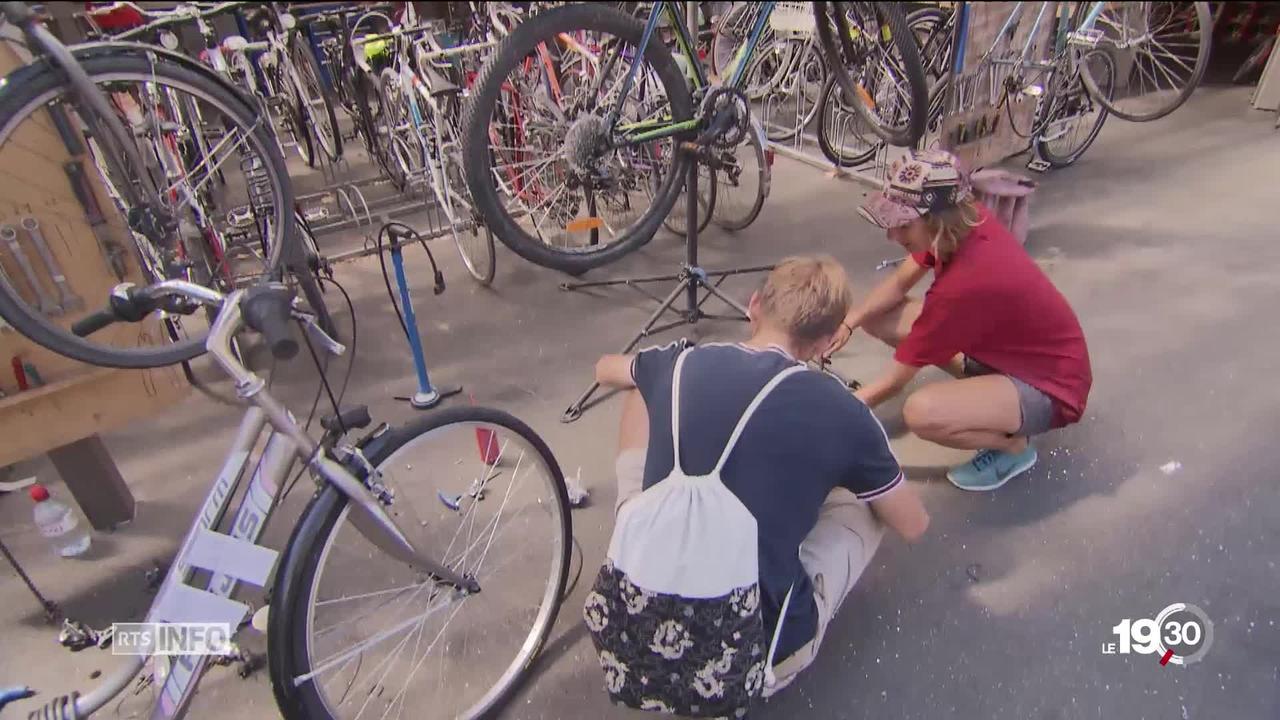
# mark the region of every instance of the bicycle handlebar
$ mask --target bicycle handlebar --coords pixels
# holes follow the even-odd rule
[[[178,280],[167,280],[141,289],[132,283],[121,283],[112,289],[107,307],[91,314],[72,324],[71,332],[79,337],[85,337],[116,322],[138,322],[162,306],[163,299],[177,297],[211,306],[220,306],[226,297],[216,291],[190,282]]]
[[[295,356],[300,346],[294,337],[291,319],[301,320],[309,337],[332,355],[341,355],[346,348],[320,328],[312,314],[293,308],[294,290],[276,282],[258,285],[228,296],[210,288],[182,280],[168,280],[140,288],[131,283],[121,283],[112,289],[108,306],[72,324],[71,331],[82,338],[117,322],[139,322],[159,308],[176,312],[190,311],[191,307],[182,303],[194,303],[226,310],[225,303],[229,298],[238,303],[244,324],[262,335],[276,358],[284,360]],[[166,305],[168,299],[179,301]]]
[[[208,19],[254,3],[239,0],[214,4],[205,9],[194,3],[181,4],[171,11],[144,10],[131,3],[138,11],[146,16],[159,16],[141,26],[117,34],[109,35],[110,39],[120,41],[173,25],[198,19]]]

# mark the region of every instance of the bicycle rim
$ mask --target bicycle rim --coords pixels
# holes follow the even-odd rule
[[[819,146],[825,157],[838,167],[853,167],[870,161],[884,143],[868,126],[862,115],[853,108],[851,103],[845,101],[842,89],[832,77],[824,87],[817,131]]]
[[[756,128],[752,127],[748,132],[745,140],[733,149],[716,151],[719,158],[715,171],[717,193],[713,221],[719,226],[730,231],[742,230],[751,224],[758,217],[769,190],[769,169],[766,155]]]
[[[505,40],[478,79],[464,118],[464,157],[468,183],[477,209],[496,236],[522,257],[545,266],[575,274],[608,262],[647,242],[675,202],[687,157],[671,152],[674,142],[670,137],[610,149],[613,132],[607,125],[607,116],[631,66],[644,27],[629,17],[601,5],[567,5],[530,18]],[[644,53],[635,82],[620,113],[619,123],[682,121],[692,117],[691,98],[674,59],[666,48],[652,41]],[[650,191],[656,176],[660,192]]]
[[[481,223],[469,230],[460,230],[455,235],[455,241],[465,266],[472,277],[481,284],[486,286],[492,283],[496,269],[495,246],[492,232]]]
[[[80,58],[82,65],[96,85],[108,88],[112,104],[133,130],[146,166],[144,182],[152,182],[180,225],[171,251],[153,246],[149,240],[128,230],[122,196],[112,189],[129,181],[115,176],[91,138],[82,164],[108,222],[98,230],[125,249],[127,280],[148,283],[167,277],[210,282],[224,289],[279,275],[285,242],[293,227],[291,186],[267,126],[228,86],[172,61],[123,53]],[[95,365],[128,368],[156,367],[181,362],[202,353],[208,326],[202,313],[182,316],[157,312],[138,325],[120,324],[81,339],[65,328],[84,311],[52,316],[41,313],[32,288],[0,273],[0,314],[24,335],[58,353]],[[66,101],[62,74],[41,63],[18,70],[6,80],[9,89],[0,105],[0,164],[17,168],[33,133],[50,132],[42,110],[54,104],[64,108],[77,130],[80,122],[74,106]],[[86,310],[98,310],[105,302],[111,280],[106,268],[72,272],[72,266],[64,266],[70,285],[83,298]],[[36,212],[56,259],[59,235],[92,244],[77,250],[101,257],[103,250],[79,216],[62,219],[69,226],[65,232],[55,225],[55,217]],[[202,153],[180,118],[168,118],[186,103],[171,103],[172,96],[193,98],[200,106],[209,145]],[[180,324],[182,340],[167,344],[166,322]],[[196,167],[186,167],[184,158],[202,158]]]
[[[759,87],[753,114],[761,118],[768,139],[775,142],[792,140],[810,125],[819,110],[822,92],[827,76],[826,62],[815,43],[793,40],[787,58],[771,71],[757,60],[748,76],[748,87]],[[770,79],[754,82],[761,73],[771,75]]]
[[[829,68],[848,97],[858,99],[852,105],[863,117],[871,130],[891,144],[907,147],[914,145],[924,133],[928,109],[928,86],[915,38],[907,26],[902,10],[897,3],[814,3],[818,15],[817,34],[827,57]],[[830,17],[822,17],[828,7]]]
[[[1099,92],[1110,94],[1114,84],[1114,62],[1108,52],[1093,50],[1080,57],[1077,71],[1047,103],[1043,110],[1046,114],[1046,121],[1037,138],[1037,148],[1041,156],[1053,166],[1062,167],[1075,162],[1096,138],[1108,114],[1106,110],[1085,87],[1080,78],[1084,72],[1089,72],[1094,79]]]
[[[1164,2],[1108,2],[1092,28],[1101,34],[1096,47],[1111,52],[1115,67],[1114,91],[1109,96],[1101,90],[1099,81],[1086,71],[1084,80],[1090,92],[1111,113],[1124,120],[1144,122],[1161,118],[1181,106],[1200,83],[1207,67],[1211,43],[1212,19],[1208,3]]]
[[[709,58],[712,72],[723,81],[727,81],[726,75],[731,63],[741,47],[747,40],[755,18],[755,5],[751,3],[734,3],[733,7],[720,19],[712,37]],[[771,40],[772,32],[771,28],[765,28],[757,48],[768,46],[766,41]]]
[[[718,201],[718,191],[715,174],[707,165],[700,163],[698,169],[699,175],[697,201],[698,232],[702,232],[711,221]],[[681,236],[686,235],[687,221],[687,181],[686,187],[682,189],[671,211],[663,221],[663,226],[671,232]]]
[[[465,597],[380,553],[350,524],[350,507],[341,502],[326,534],[308,550],[314,557],[292,625],[298,656],[285,681],[294,683],[306,718],[421,717],[424,707],[437,717],[480,717],[496,709],[521,682],[554,623],[567,579],[571,533],[568,503],[560,471],[545,444],[526,426],[504,413],[478,408],[458,408],[390,434],[388,452],[372,451],[371,461],[395,496],[390,510],[400,527],[427,552],[435,551],[452,570],[477,579],[481,591]]]
[[[334,109],[331,94],[324,85],[317,62],[305,38],[298,36],[293,43],[293,66],[302,89],[307,109],[306,113],[319,144],[331,160],[337,161],[342,155],[341,135]]]

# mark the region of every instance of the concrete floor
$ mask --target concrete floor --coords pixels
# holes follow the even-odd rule
[[[1270,489],[1280,453],[1265,430],[1280,422],[1280,347],[1273,314],[1280,302],[1277,189],[1280,185],[1280,141],[1269,115],[1248,110],[1246,89],[1205,88],[1172,117],[1147,126],[1112,122],[1078,166],[1041,177],[1028,247],[1078,311],[1091,347],[1096,382],[1084,423],[1040,439],[1041,462],[1031,473],[992,494],[962,494],[943,480],[944,467],[964,457],[903,434],[899,402],[879,412],[934,518],[928,538],[914,547],[889,539],[837,617],[816,665],[753,718],[1271,718],[1280,715],[1280,596],[1276,562],[1280,539],[1280,501]],[[574,295],[555,289],[562,278],[501,251],[495,289],[480,289],[466,279],[451,247],[436,242],[451,284],[443,296],[431,297],[425,259],[413,256],[421,325],[435,379],[463,383],[478,403],[503,408],[527,421],[547,440],[568,476],[579,473],[593,494],[591,507],[574,513],[575,567],[586,565],[532,679],[507,710],[513,718],[627,717],[607,702],[579,610],[611,529],[613,432],[620,404],[605,402],[575,424],[562,425],[558,416],[585,386],[596,356],[618,348],[648,312],[642,298],[624,290]],[[0,535],[66,613],[95,626],[138,617],[149,602],[142,573],[172,552],[231,437],[237,410],[195,396],[166,415],[107,438],[140,502],[137,521],[115,533],[95,535],[91,560],[52,561],[30,522],[29,502],[19,494],[0,497]],[[789,253],[828,251],[846,263],[859,291],[876,282],[875,264],[895,249],[854,214],[861,190],[779,158],[772,195],[758,223],[739,235],[707,232],[702,259],[708,268],[773,261]],[[412,372],[373,258],[339,266],[338,277],[354,295],[361,337],[348,400],[371,404],[375,416],[395,422],[415,413],[391,397],[412,391]],[[50,694],[91,685],[90,673],[113,668],[115,658],[93,650],[72,654],[60,648],[19,581],[5,570],[0,585],[0,687],[23,682]],[[1215,643],[1203,662],[1187,668],[1158,666],[1155,656],[1104,656],[1100,650],[1121,618],[1151,617],[1173,601],[1198,604],[1214,619]],[[191,716],[274,717],[275,712],[265,671],[243,681],[224,668],[207,675]],[[680,242],[666,235],[598,276],[672,269],[682,256]],[[307,411],[316,376],[302,359],[278,371],[276,385],[297,413]],[[889,354],[860,335],[837,363],[850,376],[869,378]],[[686,330],[690,338],[738,339],[742,326],[712,322]],[[270,535],[279,543],[305,499],[296,492],[275,522]],[[744,300],[755,281],[740,278],[727,286]],[[125,717],[143,704],[133,697],[118,712]],[[29,700],[8,710],[16,718],[34,706]],[[1173,459],[1182,467],[1170,475],[1158,468]]]

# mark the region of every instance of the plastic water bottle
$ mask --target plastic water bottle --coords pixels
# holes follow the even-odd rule
[[[30,496],[35,503],[34,512],[34,520],[41,534],[49,540],[57,554],[63,557],[73,557],[81,555],[90,548],[91,538],[87,527],[81,523],[77,514],[71,507],[57,500],[52,499],[47,489],[39,484],[34,484],[29,491]]]

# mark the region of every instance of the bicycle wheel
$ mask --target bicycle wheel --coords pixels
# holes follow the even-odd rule
[[[706,164],[700,164],[698,171],[699,175],[698,188],[698,223],[697,230],[700,234],[711,222],[715,208],[718,202],[718,190],[715,174]],[[663,219],[663,227],[679,236],[686,236],[687,220],[687,181],[667,217]]]
[[[1209,2],[1108,2],[1104,7],[1093,28],[1100,36],[1095,46],[1113,53],[1114,91],[1106,93],[1098,79],[1087,71],[1083,74],[1084,85],[1108,111],[1121,119],[1137,122],[1151,121],[1165,116],[1181,106],[1200,83],[1207,68],[1213,26]],[[1090,4],[1082,3],[1075,15],[1082,18],[1082,10]]]
[[[296,74],[294,79],[300,92],[300,99],[304,104],[304,114],[320,146],[331,160],[336,161],[342,156],[342,139],[334,106],[334,92],[323,82],[321,72],[314,54],[306,38],[300,34],[295,34],[290,44],[291,65]]]
[[[394,71],[388,68],[383,70],[378,78],[378,86],[380,106],[377,148],[377,159],[398,191],[407,191],[409,181],[419,168],[420,156],[408,143],[404,135],[409,132],[408,111],[399,77]]]
[[[469,230],[458,230],[453,233],[454,240],[465,267],[473,278],[482,285],[487,286],[491,284],[494,278],[496,269],[496,257],[493,233],[474,214],[474,210],[465,197],[466,188],[464,175],[456,152],[450,152],[443,157],[446,166],[444,175],[449,187],[450,199],[460,201],[456,204],[464,204],[469,217],[474,221],[474,226]],[[448,143],[452,148],[458,146],[451,131]]]
[[[640,22],[598,3],[557,7],[525,21],[504,40],[477,79],[463,120],[463,155],[468,184],[478,212],[501,241],[530,262],[569,273],[579,273],[611,262],[649,241],[678,198],[688,158],[674,151],[673,137],[614,147],[615,130],[604,125],[628,74],[644,31]],[[669,49],[655,41],[645,48],[635,82],[618,118],[620,124],[652,120],[682,122],[693,118],[692,102],[685,80]]]
[[[922,7],[907,13],[907,25],[915,39],[919,50],[926,79],[932,89],[950,72],[952,38],[952,29],[949,23],[951,12],[938,7]]]
[[[924,135],[928,106],[928,87],[918,47],[898,3],[875,3],[815,2],[816,30],[829,69],[848,97],[859,99],[853,105],[874,133],[893,145],[912,146]]]
[[[792,39],[781,63],[768,58],[776,53],[756,53],[757,58],[748,74],[748,88],[758,88],[760,111],[752,113],[764,119],[763,125],[768,139],[775,142],[784,142],[793,139],[811,124],[820,107],[820,99],[827,76],[826,62],[815,43]]]
[[[843,91],[832,76],[824,86],[820,102],[821,109],[818,120],[817,135],[819,147],[824,156],[837,167],[854,167],[870,161],[884,143],[868,126],[861,114],[852,107],[854,103],[846,101]]]
[[[951,50],[953,38],[950,12],[934,7],[923,7],[907,14],[907,23],[919,47],[926,79],[929,87],[926,133],[931,135],[940,133],[950,75]]]
[[[719,19],[713,32],[708,59],[713,74],[723,82],[728,82],[726,76],[731,68],[731,63],[747,40],[756,18],[757,4],[746,2],[737,2]],[[766,27],[760,39],[758,48],[767,47],[772,40],[772,28]]]
[[[753,126],[742,143],[730,150],[715,150],[716,202],[712,218],[717,225],[729,231],[741,230],[753,223],[760,213],[770,189],[770,166],[758,130]]]
[[[1086,52],[1076,65],[1076,71],[1040,109],[1046,119],[1036,139],[1036,146],[1039,156],[1056,168],[1064,167],[1073,163],[1084,153],[1096,138],[1107,116],[1107,111],[1084,86],[1080,76],[1087,71],[1093,77],[1099,92],[1109,95],[1114,87],[1114,68],[1110,53],[1098,50]]]
[[[570,513],[562,473],[548,447],[528,426],[504,412],[476,407],[459,407],[442,411],[376,437],[362,450],[392,498],[388,510],[411,540],[452,569],[479,582],[481,591],[465,596],[382,553],[353,526],[346,497],[331,486],[320,490],[305,510],[279,562],[268,629],[270,675],[282,714],[290,720],[367,717],[416,716],[475,718],[494,712],[522,682],[551,630],[565,590],[572,538]]]
[[[289,178],[266,120],[235,89],[190,61],[155,48],[144,53],[117,47],[88,47],[73,51],[91,80],[106,93],[125,127],[131,130],[146,165],[123,178],[108,164],[92,137],[83,169],[105,222],[97,228],[126,251],[121,259],[128,281],[147,284],[170,277],[196,281],[197,266],[233,285],[248,284],[264,277],[279,278],[286,242],[294,242],[293,196]],[[55,352],[94,365],[125,368],[148,368],[178,363],[203,353],[208,328],[203,313],[180,315],[158,311],[138,325],[117,324],[81,338],[66,329],[84,311],[52,316],[41,313],[34,288],[15,286],[16,272],[0,273],[0,315],[25,336]],[[0,167],[19,168],[32,164],[30,148],[56,141],[47,112],[64,113],[77,136],[89,123],[69,96],[64,73],[46,61],[38,61],[12,72],[0,85]],[[209,222],[223,239],[221,258],[188,257],[186,233],[173,232],[164,248],[128,228],[129,209],[119,191],[127,182],[152,187],[179,227]],[[164,98],[189,96],[199,103],[207,130],[218,133],[200,167],[185,167],[171,150],[183,126],[167,117]],[[104,305],[109,284],[101,271],[83,265],[83,270],[63,265],[68,281],[92,312]],[[73,223],[63,237],[76,243],[70,251],[100,256],[104,251],[78,217],[48,215],[36,210],[48,239],[59,237],[54,222]],[[210,193],[227,213],[209,213],[199,199]],[[180,324],[179,340],[169,344],[152,344],[172,335],[164,324]],[[8,197],[11,202],[42,208],[39,197]],[[55,259],[66,251],[65,245],[50,242]],[[211,181],[221,173],[227,184]]]

